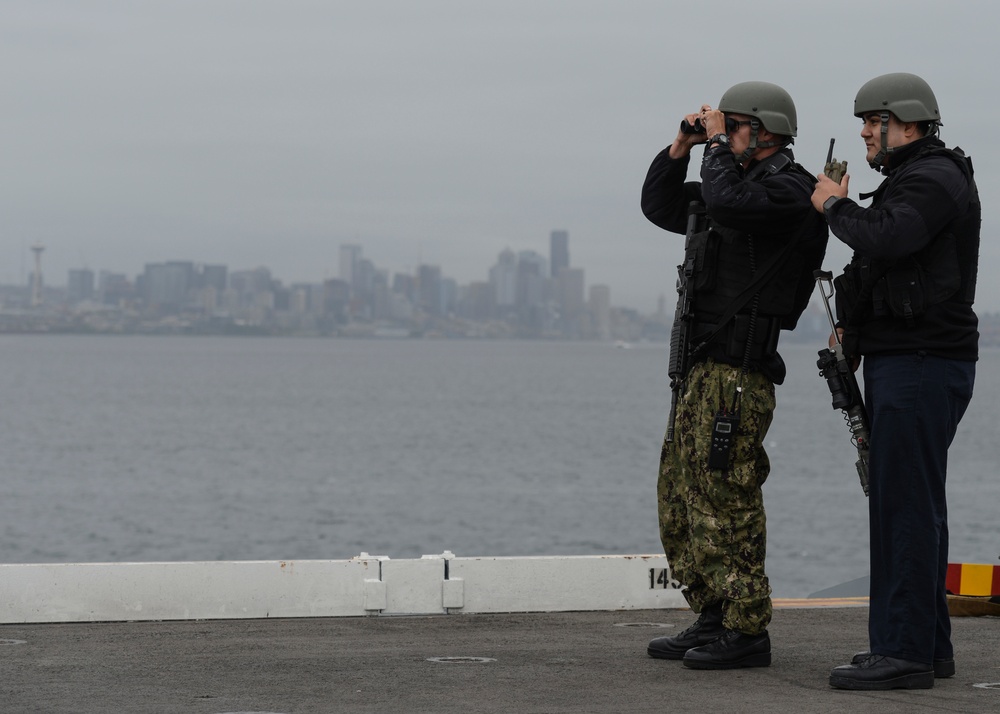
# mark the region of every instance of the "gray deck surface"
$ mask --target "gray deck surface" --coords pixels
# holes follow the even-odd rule
[[[814,609],[776,609],[770,629],[774,663],[768,668],[727,671],[697,671],[684,668],[679,662],[653,660],[644,653],[648,639],[685,628],[694,618],[688,610],[489,615],[17,625],[0,625],[0,712],[19,712],[279,712],[689,712],[729,714],[748,712],[1000,712],[1000,617],[953,618],[958,675],[927,690],[862,693],[830,689],[828,671],[866,646],[867,607]],[[492,658],[486,662],[434,662],[435,657]]]

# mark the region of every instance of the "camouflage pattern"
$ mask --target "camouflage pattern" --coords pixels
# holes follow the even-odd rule
[[[769,472],[769,460],[762,445],[775,408],[774,384],[757,371],[744,375],[740,418],[729,470],[709,470],[707,464],[714,416],[721,406],[731,407],[741,369],[709,360],[693,364],[677,408],[673,443],[663,443],[657,492],[661,540],[674,578],[686,586],[684,594],[695,613],[708,605],[723,602],[725,628],[756,635],[768,626],[772,613],[769,583],[764,571],[766,544],[766,521],[761,488]]]

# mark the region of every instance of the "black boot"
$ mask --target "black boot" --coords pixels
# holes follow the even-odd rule
[[[688,650],[683,657],[683,664],[687,667],[697,669],[731,669],[747,667],[762,667],[771,665],[770,639],[767,631],[754,635],[745,634],[732,630],[726,630],[723,635],[711,643]]]
[[[721,636],[726,631],[722,624],[723,615],[721,602],[704,607],[697,621],[691,626],[675,636],[657,638],[652,640],[647,647],[648,655],[655,658],[680,660],[689,649],[709,643]]]
[[[870,654],[860,662],[836,667],[831,672],[829,682],[832,687],[843,689],[858,690],[924,689],[933,688],[935,676],[933,665],[908,661],[879,655]]]
[[[934,678],[946,678],[953,677],[956,672],[955,662],[953,658],[947,659],[933,659]],[[857,665],[861,664],[872,655],[870,651],[856,653],[851,660],[851,665]]]

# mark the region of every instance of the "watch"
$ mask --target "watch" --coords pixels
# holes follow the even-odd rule
[[[728,147],[730,143],[728,135],[724,133],[719,133],[714,135],[709,139],[708,144],[710,145],[716,143]]]
[[[829,196],[823,204],[824,213],[828,212],[836,202],[840,200],[841,197],[835,196]]]

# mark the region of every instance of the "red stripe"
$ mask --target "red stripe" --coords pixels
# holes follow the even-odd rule
[[[961,579],[962,563],[949,563],[947,567],[946,582],[946,590],[952,594],[960,594],[961,590]],[[994,581],[996,584],[997,578],[996,568],[994,571]]]
[[[991,590],[991,595],[995,596],[1000,595],[1000,566],[993,566],[993,574]]]

